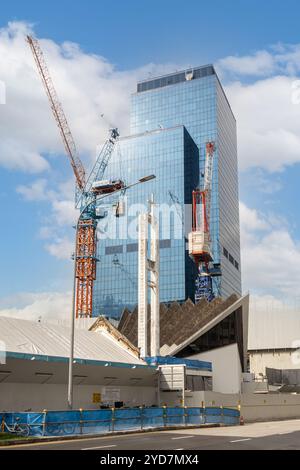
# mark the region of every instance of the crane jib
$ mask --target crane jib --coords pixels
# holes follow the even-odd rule
[[[64,145],[72,167],[78,187],[83,190],[85,186],[85,170],[77,152],[74,140],[61,104],[59,100],[55,89],[46,63],[44,58],[43,53],[37,40],[27,35],[27,41],[31,48],[33,56],[37,65],[38,70],[52,109],[53,115],[60,131]]]
[[[88,317],[92,316],[93,301],[93,283],[96,278],[97,246],[97,242],[96,229],[97,225],[96,204],[96,198],[97,194],[93,185],[96,180],[101,180],[111,157],[113,150],[119,136],[118,128],[110,129],[110,133],[109,137],[105,143],[87,180],[85,170],[77,152],[76,146],[62,106],[59,100],[55,89],[41,48],[37,39],[27,36],[27,41],[29,44],[40,76],[47,95],[54,118],[60,131],[61,137],[75,177],[76,183],[76,206],[80,208],[81,215],[76,226],[76,251],[75,256],[76,290],[76,317]],[[123,183],[116,181],[115,186]],[[110,189],[102,187],[102,191]]]

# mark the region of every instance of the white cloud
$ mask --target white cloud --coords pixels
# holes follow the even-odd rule
[[[55,238],[53,242],[51,243],[47,243],[45,246],[46,250],[53,256],[59,259],[66,260],[70,260],[70,259],[75,248],[74,241],[72,241],[67,237],[66,236],[62,238]]]
[[[291,313],[296,311],[300,313],[300,307],[299,298],[287,296],[285,299],[276,297],[270,294],[258,295],[254,294],[250,296],[250,312],[259,315],[263,314],[267,312],[276,313]]]
[[[272,174],[260,168],[253,168],[252,170],[248,171],[246,175],[241,174],[241,184],[247,187],[248,190],[253,191],[258,191],[264,195],[270,195],[275,193],[283,189],[282,173]]]
[[[51,196],[48,191],[47,184],[47,180],[45,179],[37,179],[29,185],[28,186],[24,185],[19,185],[17,188],[17,192],[23,196],[25,200],[30,201],[41,201],[48,200]]]
[[[229,77],[233,78],[237,76],[260,77],[275,75],[296,75],[300,70],[300,44],[277,44],[267,49],[256,51],[251,54],[243,56],[229,56],[219,60],[216,65],[220,75],[224,77]]]
[[[242,271],[244,290],[249,290],[257,294],[264,294],[273,295],[283,298],[286,296],[295,297],[296,293],[299,288],[300,278],[300,243],[292,238],[287,227],[283,225],[280,218],[268,217],[268,215],[261,216],[256,210],[247,208],[244,204],[241,204],[240,218],[241,222]]]
[[[258,171],[253,189],[259,187],[261,193],[270,194],[281,189],[283,184],[273,172],[282,172],[287,167],[300,162],[300,139],[298,125],[300,118],[299,82],[294,79],[300,70],[300,44],[295,45],[278,45],[268,50],[255,52],[251,55],[240,57],[228,57],[218,62],[217,67],[221,76],[227,83],[225,89],[230,103],[237,119],[239,165],[241,170],[254,169],[248,175],[253,176],[254,171]],[[243,279],[244,290],[250,290],[258,307],[264,309],[270,304],[275,308],[284,308],[285,299],[295,299],[300,281],[300,242],[292,237],[289,223],[279,214],[261,212],[263,198],[258,210],[249,208],[244,204],[240,203],[241,235]]]
[[[57,191],[51,190],[46,179],[40,178],[27,185],[21,185],[17,187],[17,192],[27,201],[43,202],[46,208],[41,219],[42,225],[38,232],[38,238],[46,241],[45,246],[46,251],[58,259],[70,259],[71,254],[74,250],[74,241],[70,240],[70,229],[75,225],[78,214],[74,206],[74,201],[72,197],[74,192],[74,185],[69,183],[69,181],[62,183],[58,186]]]
[[[292,103],[292,89],[293,79],[290,75],[300,70],[300,45],[281,45],[266,50],[259,50],[250,55],[236,57],[230,56],[217,61],[217,68],[228,84],[226,90],[238,122],[240,168],[261,167],[271,171],[277,171],[300,160],[300,141],[297,124],[300,119],[300,106]],[[106,139],[108,124],[118,125],[123,135],[128,132],[130,93],[135,90],[136,80],[146,77],[149,71],[158,74],[175,69],[172,64],[159,65],[149,64],[135,70],[119,71],[103,57],[84,53],[77,44],[66,42],[60,45],[51,40],[41,39],[41,45],[58,93],[63,105],[81,155],[88,167],[95,157],[97,145]],[[32,28],[28,23],[12,22],[0,30],[0,79],[6,84],[7,104],[2,107],[0,118],[0,165],[25,171],[38,173],[48,170],[50,164],[55,166],[54,157],[44,158],[49,155],[64,154],[64,150],[28,45],[25,41],[26,34],[33,34]],[[249,84],[232,81],[237,76],[260,77],[259,81]],[[105,121],[100,117],[104,113]],[[270,78],[260,79],[266,75]]]
[[[71,307],[71,292],[62,293],[56,292],[46,292],[42,293],[30,293],[16,294],[13,298],[2,301],[0,307],[0,316],[6,316],[29,320],[50,319],[64,319],[70,317]]]
[[[53,206],[52,206],[55,219],[58,224],[62,226],[71,226],[75,224],[76,218],[77,216],[78,218],[78,212],[74,207],[74,201],[70,200],[57,200],[53,201]]]
[[[51,40],[41,39],[40,42],[56,89],[63,106],[81,156],[88,165],[96,156],[97,145],[106,138],[108,126],[112,124],[119,127],[123,135],[128,131],[128,124],[130,92],[134,90],[138,79],[144,77],[149,70],[161,73],[174,69],[174,65],[158,65],[150,64],[135,70],[119,71],[103,57],[84,53],[77,44],[66,42],[60,45]],[[44,155],[64,153],[59,133],[51,113],[49,105],[29,47],[25,40],[26,34],[33,34],[32,26],[24,22],[11,22],[0,30],[0,79],[6,86],[6,104],[1,107],[0,124],[0,165],[8,168],[37,173],[49,169],[49,162]],[[100,117],[104,112],[104,120]]]
[[[226,91],[237,120],[238,132],[238,146],[239,164],[241,171],[253,167],[260,167],[272,172],[281,171],[287,166],[300,162],[300,137],[298,125],[300,121],[300,106],[292,103],[293,81],[292,77],[278,76],[248,84],[243,84],[239,82],[234,82],[226,87]]]
[[[38,233],[38,238],[43,239],[41,240],[46,240],[50,238],[54,237],[56,232],[54,227],[46,226],[41,226]]]
[[[281,44],[267,50],[257,51],[250,55],[225,57],[217,62],[216,67],[223,81],[228,98],[237,119],[238,131],[238,147],[240,170],[256,167],[264,168],[270,172],[282,171],[287,165],[292,165],[300,161],[300,139],[298,125],[300,118],[299,81],[295,80],[300,71],[300,44],[290,45]]]
[[[29,184],[17,186],[17,192],[27,201],[49,202],[50,206],[44,213],[39,237],[50,241],[45,246],[49,253],[61,259],[69,256],[70,241],[64,229],[73,225],[76,219],[76,212],[74,208],[74,178],[66,160],[64,168],[54,155],[61,154],[65,159],[63,145],[29,47],[25,40],[27,34],[34,35],[33,26],[24,22],[11,22],[0,30],[0,80],[6,87],[6,104],[1,108],[0,121],[0,166],[32,173],[48,172],[47,177],[40,177]],[[176,69],[176,65],[168,64],[160,65],[150,64],[135,70],[119,71],[103,57],[84,53],[77,44],[66,42],[60,45],[51,40],[39,39],[55,87],[64,109],[81,157],[88,172],[99,150],[99,144],[107,138],[108,128],[112,125],[118,126],[123,136],[128,130],[130,93],[135,90],[137,80],[146,76],[150,72],[156,74],[164,73]],[[62,172],[67,167],[70,177],[66,182],[58,183],[56,164]]]
[[[0,165],[9,169],[15,169],[30,173],[40,173],[49,169],[49,164],[45,158],[34,148],[32,143],[28,142],[28,144],[23,146],[25,142],[14,140],[14,134],[18,134],[19,130],[8,129],[10,118],[6,124],[2,129],[4,131],[0,136]],[[4,107],[5,111],[0,114],[0,122],[2,127],[2,120],[7,112],[8,104]]]
[[[269,224],[268,224],[267,220],[264,219],[263,216],[259,215],[257,210],[253,209],[247,207],[244,203],[240,202],[240,206],[239,207],[240,211],[241,227],[243,230],[253,232],[251,231],[265,230],[269,228]]]
[[[267,51],[263,50],[255,52],[253,55],[241,56],[229,56],[225,58],[218,61],[217,65],[221,73],[227,72],[231,74],[244,75],[265,76],[273,72],[276,68],[276,61],[273,55]]]

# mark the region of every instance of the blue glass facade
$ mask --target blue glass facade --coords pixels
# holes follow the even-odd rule
[[[195,267],[188,255],[183,225],[187,234],[190,229],[190,219],[185,215],[184,206],[191,204],[192,190],[202,185],[205,155],[205,143],[212,140],[217,144],[214,160],[211,213],[211,231],[214,262],[221,264],[222,277],[214,280],[215,293],[225,297],[234,292],[241,294],[238,198],[236,135],[236,122],[222,88],[212,66],[205,66],[187,72],[180,72],[139,83],[131,102],[131,135],[121,139],[113,155],[106,174],[107,178],[120,178],[129,183],[149,174],[156,174],[156,180],[131,188],[126,195],[126,215],[116,218],[110,210],[107,218],[99,223],[99,231],[97,279],[94,290],[94,315],[104,314],[118,318],[125,306],[134,307],[137,302],[137,243],[136,216],[139,211],[144,210],[152,192],[161,210],[160,223],[160,300],[164,302],[182,301],[189,297],[193,298]],[[171,208],[171,216],[166,208]]]

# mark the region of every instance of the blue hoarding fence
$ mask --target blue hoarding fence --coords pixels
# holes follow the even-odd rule
[[[215,407],[164,407],[145,407],[126,409],[127,408],[116,409],[82,410],[55,411],[31,412],[0,412],[1,432],[7,432],[12,428],[17,421],[20,425],[24,425],[29,431],[29,435],[34,436],[53,436],[99,434],[107,434],[113,432],[150,429],[153,428],[164,428],[170,426],[180,426],[184,427],[208,424],[235,425],[239,424],[240,420],[240,412],[237,408]]]

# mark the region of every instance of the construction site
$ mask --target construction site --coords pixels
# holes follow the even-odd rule
[[[242,294],[241,274],[236,120],[213,65],[195,67],[139,82],[131,98],[130,135],[121,136],[117,126],[109,129],[106,141],[91,170],[87,171],[79,155],[65,114],[40,45],[36,38],[27,35],[27,42],[55,119],[75,181],[75,206],[78,216],[75,228],[74,281],[70,320],[37,322],[0,317],[1,340],[5,343],[5,360],[0,360],[0,415],[11,427],[17,414],[30,435],[42,436],[114,431],[118,421],[119,430],[136,429],[137,421],[143,419],[141,426],[158,427],[173,424],[201,424],[206,423],[237,424],[259,420],[300,417],[300,398],[277,386],[270,392],[266,380],[256,381],[261,370],[255,361],[258,345],[248,352],[249,294]],[[116,226],[115,237],[104,236],[113,222]],[[135,237],[123,233],[133,222]],[[162,212],[162,205],[167,205],[171,211]],[[129,211],[138,204],[141,210]],[[266,368],[273,366],[266,359]],[[64,415],[54,415],[64,409]]]

